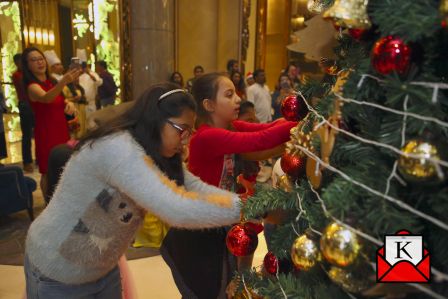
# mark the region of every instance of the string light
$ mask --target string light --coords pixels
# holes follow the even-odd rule
[[[307,101],[301,93],[302,92],[297,92],[304,101],[309,110],[318,117],[322,119],[324,123],[335,130],[362,142],[384,148],[394,152],[397,154],[407,157],[416,159],[420,159],[423,157],[435,165],[440,165],[448,168],[448,162],[446,161],[428,157],[428,158],[423,156],[419,154],[406,153],[388,144],[383,143],[372,140],[366,138],[360,137],[350,132],[340,128],[332,124],[332,123],[325,119],[325,117],[317,112]]]

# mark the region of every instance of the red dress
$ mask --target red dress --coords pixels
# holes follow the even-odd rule
[[[217,298],[233,277],[236,266],[236,261],[228,252],[225,246],[226,228],[221,228],[202,230],[190,230],[171,228],[164,240],[161,250],[162,256],[170,267],[177,286],[183,298],[197,298],[202,299]],[[282,144],[290,139],[290,131],[297,123],[281,120],[268,124],[253,124],[235,120],[232,124],[236,132],[204,125],[200,127],[190,141],[189,170],[203,181],[209,184],[228,190],[233,190],[235,183],[234,154],[266,150]]]
[[[35,135],[36,157],[39,165],[39,172],[46,175],[48,166],[48,159],[51,149],[57,145],[65,143],[69,140],[69,133],[64,113],[65,105],[65,99],[61,93],[50,103],[46,103],[31,101],[31,105],[34,112],[35,120],[35,127],[34,131]],[[29,84],[38,84],[44,91],[48,91],[55,86],[49,79],[43,82],[33,82]]]

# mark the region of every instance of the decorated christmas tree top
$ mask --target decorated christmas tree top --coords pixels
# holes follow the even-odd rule
[[[270,244],[272,251],[266,258],[264,276],[254,271],[242,274],[245,297],[292,298],[366,298],[372,297],[403,298],[448,298],[448,129],[448,30],[446,26],[448,1],[426,0],[355,0],[309,1],[309,7],[319,7],[323,16],[338,27],[338,45],[335,49],[337,73],[328,75],[327,81],[307,83],[284,103],[285,116],[302,119],[297,127],[291,131],[291,140],[280,165],[286,174],[278,178],[279,185],[277,189],[259,188],[254,197],[249,198],[244,208],[245,217],[251,218],[266,215],[278,225]],[[393,266],[384,243],[385,237],[404,230],[408,231],[394,237],[404,241],[409,234],[423,236],[420,263],[411,267],[411,263],[399,265],[402,273],[392,275],[384,272],[385,265]],[[412,245],[399,244],[398,253],[407,254]],[[418,267],[419,273],[411,272]],[[403,281],[394,284],[389,281]]]

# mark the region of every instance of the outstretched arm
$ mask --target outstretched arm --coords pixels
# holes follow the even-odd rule
[[[240,200],[238,196],[233,194],[198,182],[188,174],[186,174],[187,185],[196,187],[188,190],[183,186],[179,186],[160,171],[154,163],[133,140],[127,140],[133,137],[121,138],[121,142],[112,144],[108,141],[96,145],[100,151],[108,143],[107,148],[114,148],[125,156],[118,164],[115,156],[105,154],[104,158],[107,169],[98,169],[98,175],[103,175],[110,185],[118,189],[134,200],[138,204],[147,209],[171,226],[195,229],[223,226],[238,222],[240,210],[239,204]]]
[[[218,155],[229,154],[237,154],[261,151],[271,149],[284,143],[290,139],[290,129],[297,124],[294,122],[289,122],[285,121],[267,129],[254,132],[235,132],[223,129],[215,128],[203,131],[200,136],[197,137],[197,141],[194,146],[209,148],[209,153]]]

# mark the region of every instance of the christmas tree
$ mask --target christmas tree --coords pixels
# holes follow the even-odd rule
[[[272,252],[266,256],[264,270],[256,269],[239,274],[241,298],[439,298],[448,297],[448,92],[447,78],[448,72],[448,30],[446,23],[448,16],[448,1],[426,0],[336,0],[333,4],[329,1],[309,1],[311,5],[320,2],[323,17],[334,23],[339,36],[335,64],[323,82],[307,82],[283,103],[284,115],[297,119],[305,116],[291,132],[291,138],[281,164],[285,174],[278,178],[278,187],[274,189],[260,186],[253,197],[249,198],[243,209],[246,218],[264,217],[277,225],[269,244]],[[378,270],[378,250],[384,246],[384,237],[405,230],[415,235],[422,235],[424,247],[430,254],[431,268],[419,278],[423,282],[427,276],[432,277],[428,283],[403,282],[399,284],[378,283],[377,279],[394,280]]]

